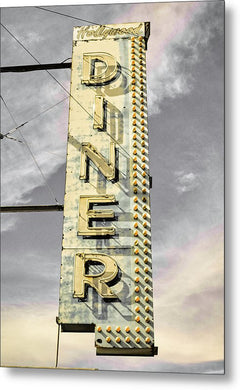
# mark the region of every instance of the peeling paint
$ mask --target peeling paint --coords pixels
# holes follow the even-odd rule
[[[150,27],[145,23],[132,23],[124,25],[74,27],[71,89],[64,212],[63,243],[60,287],[59,322],[63,331],[95,331],[95,343],[98,354],[153,356],[156,352],[154,345],[151,246],[150,197],[147,114],[146,61],[146,44]],[[81,290],[82,277],[75,272],[84,272],[84,258],[92,261],[92,268],[98,261],[106,266],[104,272],[95,266],[96,273],[88,276],[85,270],[85,292]],[[100,274],[110,283],[103,288],[110,299],[106,299],[99,292],[101,287]],[[78,295],[74,290],[74,280],[81,287]],[[85,68],[84,63],[87,59],[92,62]],[[111,200],[106,201],[96,202],[104,197]],[[95,203],[89,204],[88,199],[95,199]],[[90,148],[84,153],[87,144]],[[96,95],[99,100],[96,104]],[[118,270],[114,269],[116,263]]]

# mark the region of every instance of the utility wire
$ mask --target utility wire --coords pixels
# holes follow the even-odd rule
[[[17,124],[14,117],[13,116],[6,103],[1,94],[0,96],[1,100],[3,101],[4,105],[8,112],[12,120],[17,127]]]
[[[2,96],[0,95],[1,100],[3,101],[4,105],[8,112],[8,113],[10,116],[15,125],[17,125],[17,124],[13,116],[6,103]],[[11,137],[8,137],[8,134],[10,133],[4,134],[1,133],[1,139],[6,138],[14,140],[20,143],[24,143],[22,141]]]
[[[60,104],[67,99],[69,98],[67,97],[65,97],[65,98],[53,105],[37,114],[37,115],[26,121],[14,128],[8,131],[8,132],[2,135],[6,136],[13,133],[21,127],[22,127],[27,124],[34,120],[45,113],[49,111],[55,107]]]
[[[53,13],[70,18],[77,20],[81,20],[80,21],[89,23],[93,25],[103,26],[103,27],[111,29],[113,27],[106,26],[108,25],[101,24],[84,19],[76,17],[55,11],[42,7],[38,6],[35,6],[35,8],[45,11]],[[133,35],[137,36],[138,35],[133,33]]]
[[[46,178],[41,169],[37,161],[28,144],[20,129],[18,127],[18,130],[24,142],[24,143],[28,150],[31,156],[43,179],[45,184],[47,187],[51,195],[57,204],[59,204],[59,203],[54,194],[51,188],[47,182]],[[16,121],[8,107],[5,101],[1,95],[1,98],[6,108],[14,123],[16,127],[18,126]]]
[[[14,38],[25,51],[27,51],[30,56],[40,65],[42,65],[39,62],[29,50],[14,36],[2,23],[0,23],[3,28]]]
[[[64,86],[46,69],[45,70],[50,76],[50,77],[54,79],[57,83],[80,107],[88,114],[90,118],[96,121],[94,118],[82,105]],[[0,23],[3,28],[12,36],[31,57],[40,65],[42,64],[38,61],[38,60],[15,36],[1,23]],[[108,133],[106,134],[115,141],[123,151],[129,155],[121,145]]]
[[[68,60],[72,60],[72,58],[70,57],[68,58],[67,58],[60,63],[64,63]]]
[[[62,16],[63,16],[74,19],[89,23],[94,25],[98,25],[100,24],[87,20],[76,17],[74,17],[70,15],[65,14],[55,11],[44,8],[39,6],[35,6],[35,8],[45,11],[61,15]]]
[[[46,68],[45,70],[57,83],[71,98],[73,98],[76,103],[90,116],[90,118],[94,120],[94,118],[81,104],[63,85],[50,73]],[[0,23],[1,25],[21,46],[40,66],[41,64],[37,58],[14,36],[14,34],[9,31],[2,23]]]
[[[32,118],[23,123],[4,134],[0,133],[0,139],[4,139],[5,138],[13,140],[18,142],[24,144],[24,142],[20,140],[9,136],[9,134],[12,134],[20,128],[39,117],[40,116],[49,111],[67,99],[69,98],[67,97],[65,97],[65,98],[41,112]],[[44,152],[61,158],[63,157],[55,153],[51,152],[45,150]],[[9,114],[12,114],[9,112],[8,110]]]
[[[13,137],[10,137],[7,135],[0,133],[0,139],[6,138],[12,140],[14,140],[15,141],[23,144],[23,141],[20,140]]]
[[[68,90],[55,78],[55,76],[46,69],[45,70],[50,76],[50,77],[54,79],[61,88],[71,97],[72,97],[77,104],[93,119],[94,119],[92,115],[86,110]],[[42,65],[41,64],[37,58],[19,41],[2,23],[0,23],[3,28],[13,37],[28,54],[40,65]]]

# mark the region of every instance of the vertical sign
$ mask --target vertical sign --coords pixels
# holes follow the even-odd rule
[[[130,23],[121,25],[87,26],[74,28],[68,141],[64,212],[63,241],[58,322],[63,332],[95,332],[95,346],[98,355],[129,355],[152,356],[158,352],[154,344],[150,212],[150,186],[148,144],[146,72],[146,47],[149,34],[149,23]]]

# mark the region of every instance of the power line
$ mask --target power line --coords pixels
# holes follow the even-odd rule
[[[61,15],[62,16],[63,16],[74,19],[89,23],[95,25],[100,25],[100,24],[87,20],[76,17],[69,15],[65,14],[55,11],[44,8],[39,6],[35,6],[35,8],[45,11]]]
[[[69,98],[67,97],[65,97],[65,98],[41,112],[32,118],[28,120],[4,134],[0,133],[0,139],[7,138],[18,142],[24,144],[24,142],[20,140],[16,139],[12,137],[9,137],[9,134],[13,134],[15,131],[19,130],[19,128],[24,126],[37,118],[45,113],[49,111],[67,99]],[[58,154],[51,152],[45,150],[44,152],[61,158],[63,157],[58,155]],[[9,113],[10,115],[10,112]]]
[[[27,124],[34,120],[45,113],[49,111],[55,107],[60,104],[67,99],[69,98],[67,97],[65,97],[65,98],[53,105],[39,113],[37,115],[26,121],[14,128],[7,132],[8,133],[3,134],[3,136],[6,136],[13,133],[21,127],[22,127]]]
[[[6,103],[1,94],[0,98],[1,98],[3,102],[5,107],[7,110],[11,118],[15,125],[16,126],[18,126],[16,120],[15,122],[15,118],[13,116]]]
[[[81,104],[63,85],[46,69],[45,70],[58,84],[69,96],[73,98],[76,103],[90,116],[90,118],[94,120],[94,118]],[[12,33],[1,23],[0,23],[1,25],[21,46],[39,65],[42,65],[39,61],[24,45],[15,37],[13,33]]]
[[[57,83],[68,95],[70,97],[88,114],[90,118],[96,121],[96,120],[87,110],[62,84],[46,69],[45,70],[50,76],[50,77],[54,79]],[[27,51],[32,58],[40,65],[42,64],[38,61],[38,60],[16,37],[1,23],[0,23],[11,36],[20,44],[23,49]],[[130,156],[122,146],[115,140],[113,136],[110,135],[110,133],[107,133],[108,136],[116,142],[121,149],[126,153]]]
[[[44,182],[48,189],[51,195],[58,205],[59,203],[54,194],[51,188],[47,182],[46,178],[41,169],[37,161],[28,144],[20,129],[18,127],[18,130],[24,142],[24,143],[32,157],[33,160],[41,175],[44,181]],[[16,121],[8,107],[5,101],[1,95],[1,98],[7,110],[13,121],[17,128],[17,126],[18,126]]]
[[[72,97],[77,104],[93,119],[94,119],[92,115],[78,102],[76,98],[72,95],[71,94],[50,72],[46,69],[45,70],[50,76],[50,77],[54,79],[61,88],[71,97]],[[42,65],[41,64],[37,58],[19,41],[2,23],[0,23],[3,28],[14,38],[27,53],[40,65]]]
[[[63,64],[67,61],[70,60],[72,60],[72,57],[69,57],[67,58],[60,63]],[[67,63],[67,64],[71,64],[72,63]],[[65,65],[66,65],[66,64],[65,64]]]
[[[4,139],[5,138],[16,141],[17,142],[22,143],[22,144],[24,143],[20,140],[13,137],[9,137],[8,135],[0,133],[0,139]]]
[[[68,95],[88,114],[90,118],[96,121],[94,118],[82,105],[64,86],[46,69],[45,70],[50,76],[50,77],[54,79],[57,83]],[[41,64],[36,57],[34,57],[30,51],[11,33],[2,23],[0,23],[11,36],[20,44],[23,49],[27,51],[32,58],[40,65],[42,65]],[[125,149],[108,133],[107,134],[108,136],[115,141],[122,150],[126,153]]]
[[[104,27],[108,29],[109,29],[113,28],[106,25],[94,22],[84,19],[76,17],[62,13],[61,13],[57,11],[50,10],[46,8],[38,6],[35,6],[35,8],[45,11],[53,13],[70,18],[77,20],[81,20],[80,21],[89,23],[93,25],[96,25]],[[136,36],[138,35],[133,33],[131,33]]]
[[[0,23],[3,28],[14,38],[25,51],[27,51],[30,56],[40,65],[41,65],[34,55],[16,38],[2,23]]]

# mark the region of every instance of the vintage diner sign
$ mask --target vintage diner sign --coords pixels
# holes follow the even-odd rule
[[[150,193],[151,180],[149,170],[147,110],[146,61],[147,42],[149,35],[149,23],[131,23],[119,25],[87,26],[74,28],[68,141],[62,253],[59,308],[58,322],[63,332],[95,332],[95,346],[98,355],[129,355],[154,356],[157,352],[154,342],[151,246]]]

